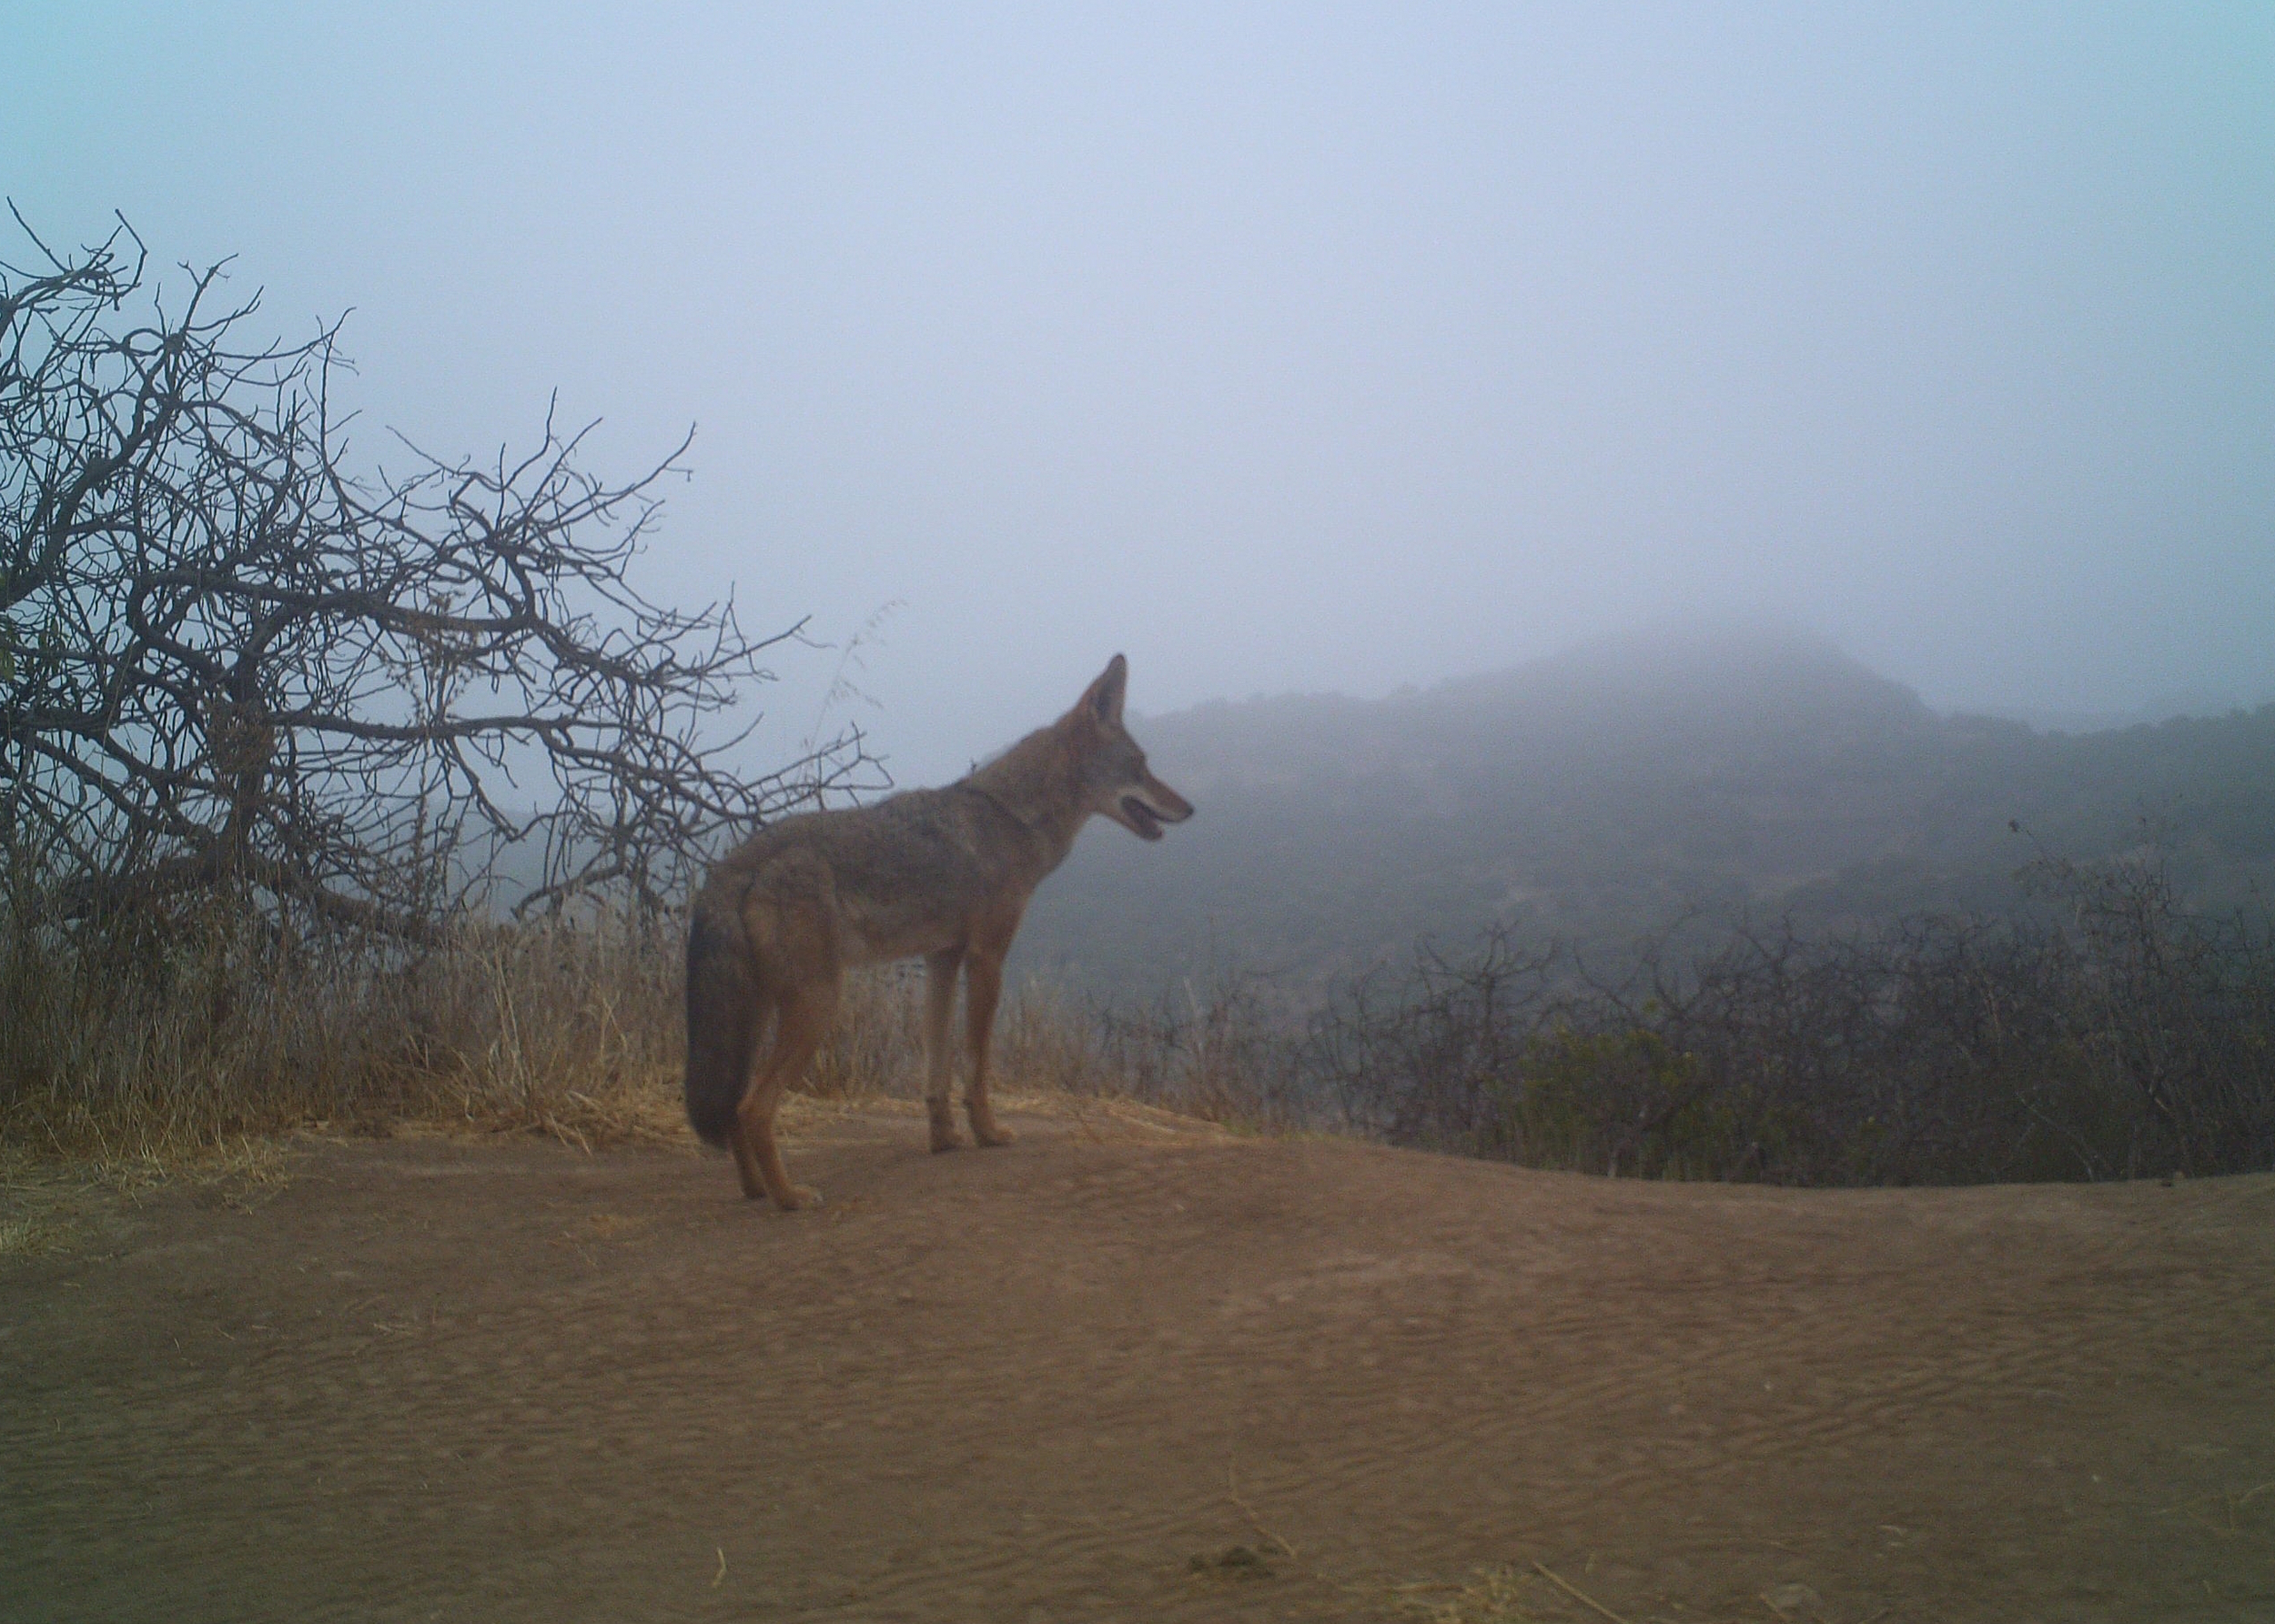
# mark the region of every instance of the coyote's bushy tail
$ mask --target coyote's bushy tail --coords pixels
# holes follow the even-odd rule
[[[691,922],[685,978],[687,1024],[686,1110],[691,1125],[704,1144],[724,1146],[750,1078],[753,1049],[763,1012],[751,969],[737,945],[698,912]]]

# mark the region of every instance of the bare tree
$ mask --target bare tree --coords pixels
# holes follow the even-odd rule
[[[147,250],[124,222],[105,242],[67,255],[52,252],[18,219],[37,262],[0,266],[0,832],[17,884],[30,874],[74,915],[230,893],[272,916],[418,939],[470,892],[500,847],[531,842],[545,853],[531,903],[612,885],[650,904],[672,895],[721,827],[748,825],[869,771],[855,732],[752,782],[727,764],[744,738],[705,731],[743,684],[769,680],[763,653],[799,630],[746,636],[729,600],[686,612],[652,602],[630,580],[666,476],[681,472],[686,442],[645,475],[619,485],[588,473],[551,419],[527,455],[451,462],[403,447],[408,472],[352,469],[345,422],[332,412],[338,325],[299,343],[246,342],[259,301],[228,302],[222,266],[191,268],[177,309],[146,282]]]

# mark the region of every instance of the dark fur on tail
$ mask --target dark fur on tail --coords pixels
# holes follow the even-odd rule
[[[689,1122],[703,1142],[724,1147],[749,1081],[761,1011],[759,999],[733,943],[698,912],[691,923],[686,966],[687,1055],[685,1102]]]

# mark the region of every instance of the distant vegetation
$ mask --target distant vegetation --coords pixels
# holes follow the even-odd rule
[[[1457,963],[1426,958],[1414,974],[1389,986],[1350,985],[1311,1024],[1304,1053],[1315,1086],[1356,1127],[1392,1140],[1586,1172],[1819,1185],[1948,1183],[2223,1173],[2275,1167],[2275,940],[2263,915],[2210,919],[2180,907],[2167,864],[2151,853],[2090,864],[2041,859],[2024,878],[2054,918],[1986,922],[1943,914],[1808,936],[1788,924],[1734,930],[1707,950],[1669,960],[1647,952],[1616,978],[1578,974],[1554,953],[1526,954],[1499,937]]]

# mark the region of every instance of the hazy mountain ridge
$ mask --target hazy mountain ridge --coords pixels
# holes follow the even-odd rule
[[[2044,734],[2017,721],[1937,714],[1909,690],[1805,635],[1727,629],[1604,640],[1525,667],[1371,701],[1321,694],[1211,704],[1135,724],[1158,771],[1196,802],[1202,814],[1158,848],[1093,833],[1036,898],[1020,943],[1023,968],[1097,987],[1143,990],[1230,965],[1273,973],[1297,994],[1333,975],[1404,958],[1423,936],[1457,950],[1495,923],[1606,948],[1691,909],[1782,913],[1826,928],[1931,909],[2003,913],[2019,903],[2013,872],[2035,853],[2008,826],[2018,819],[2050,852],[2096,857],[2138,842],[2144,814],[2166,829],[2185,882],[2207,905],[2230,906],[2275,880],[2275,707],[2087,735]]]

